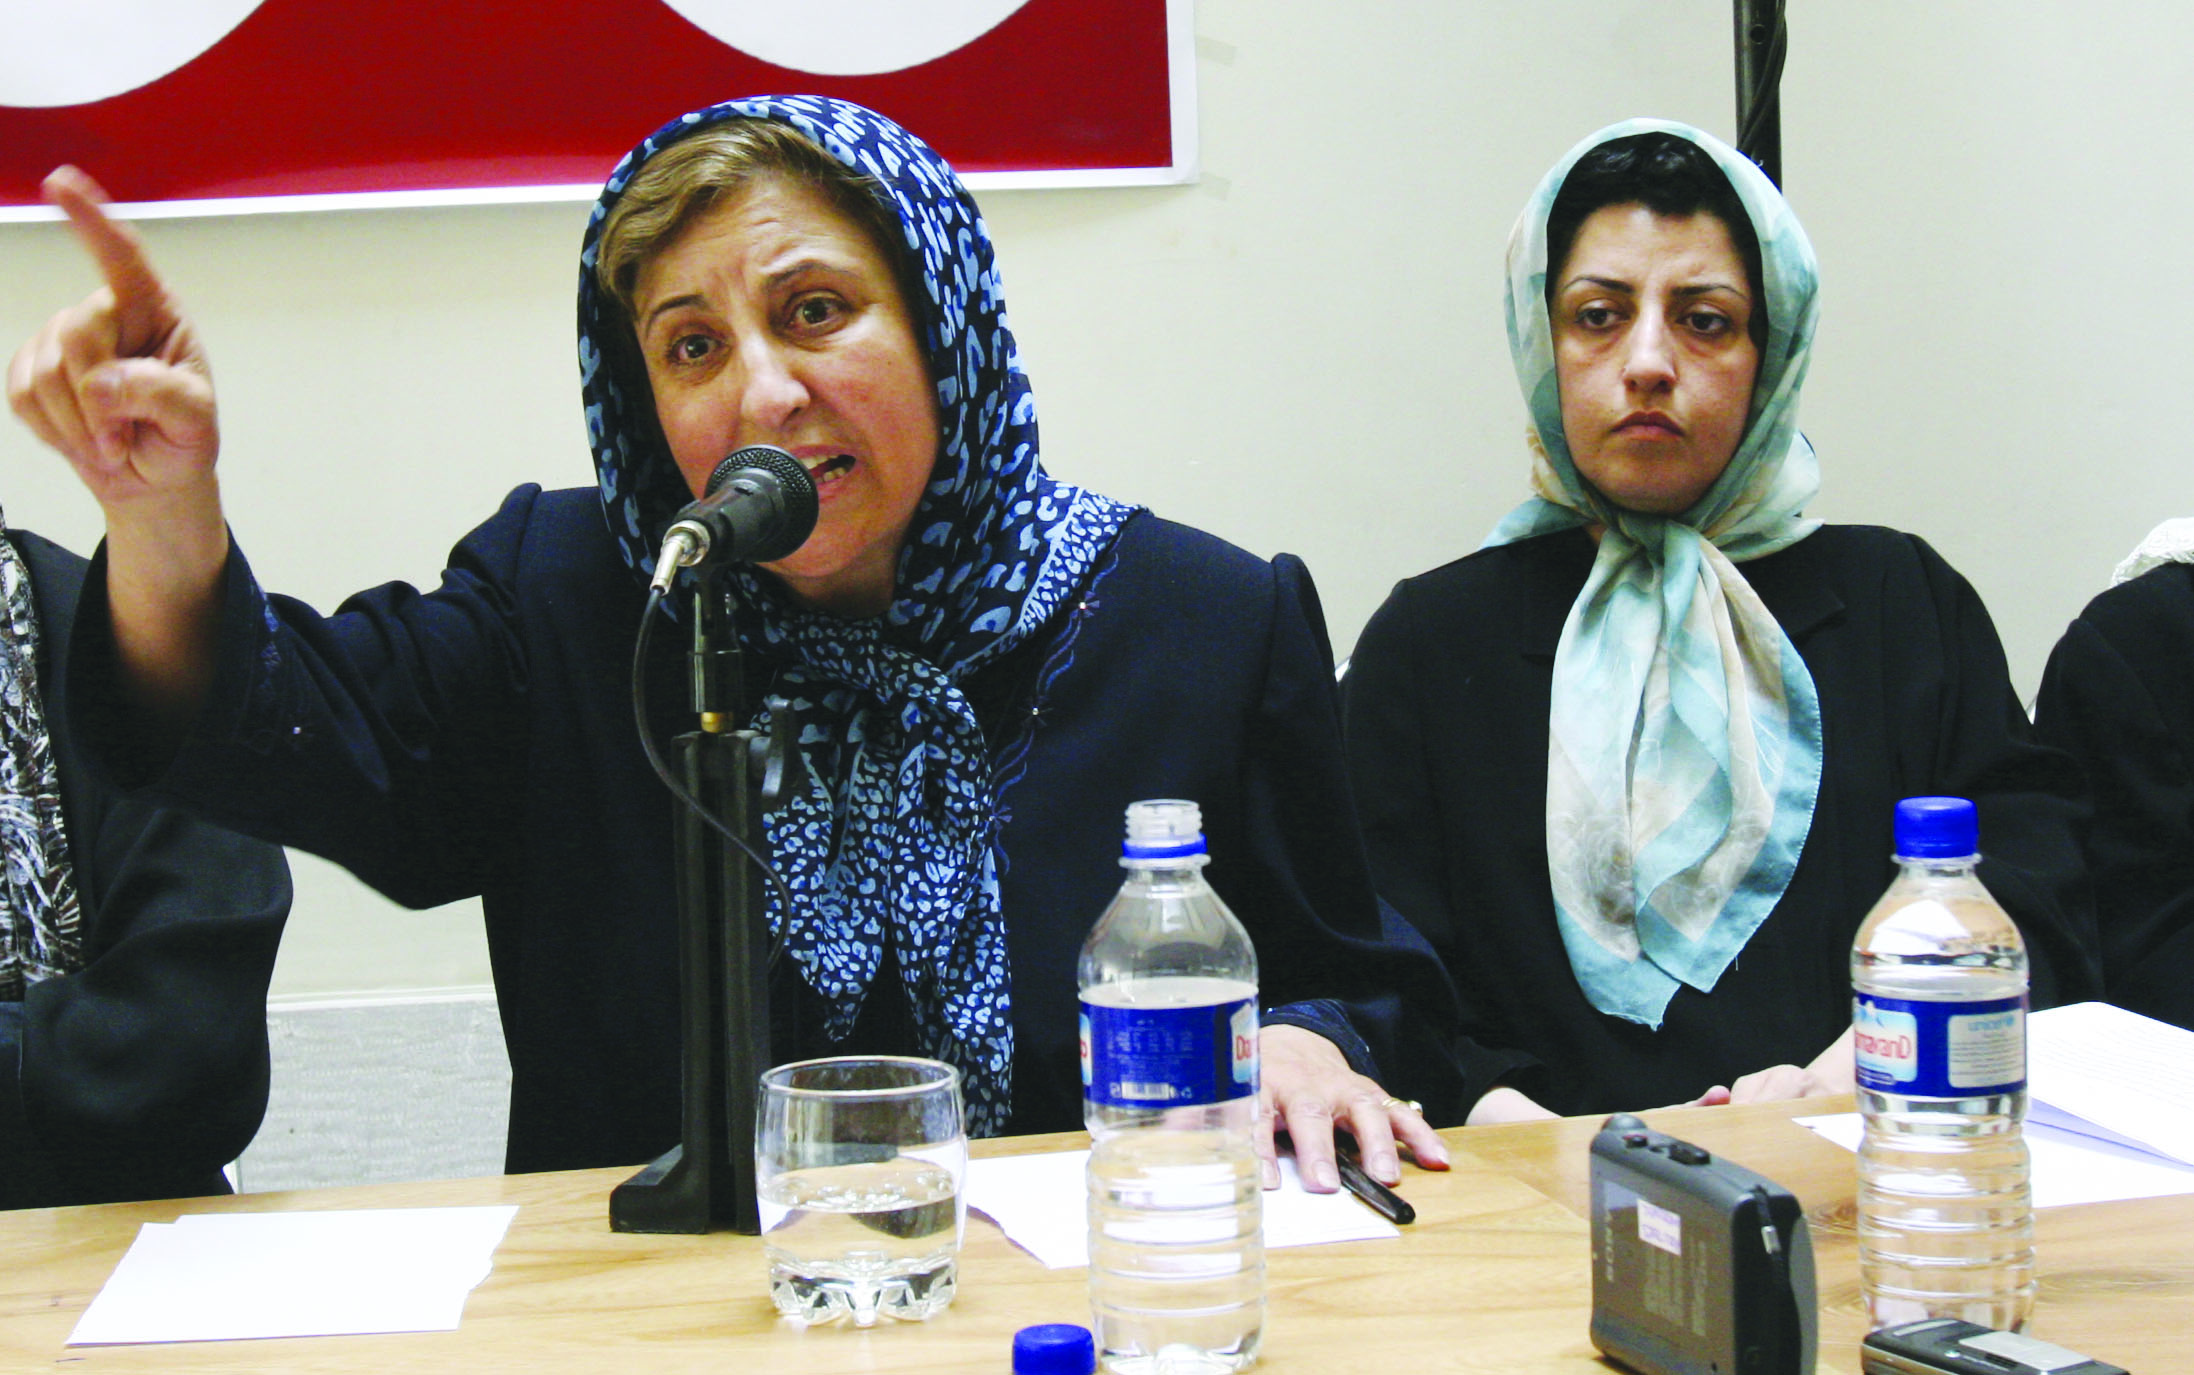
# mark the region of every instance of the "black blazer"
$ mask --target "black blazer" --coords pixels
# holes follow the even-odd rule
[[[269,1089],[265,997],[293,890],[281,850],[217,828],[150,799],[123,797],[91,767],[69,709],[69,634],[87,567],[82,559],[30,533],[10,531],[30,570],[42,634],[37,669],[60,782],[69,846],[91,950],[85,969],[31,985],[21,1004],[0,1004],[0,1207],[49,1206],[229,1192],[220,1168],[246,1147],[261,1122]]]
[[[1710,994],[1680,988],[1658,1031],[1598,1012],[1578,987],[1555,923],[1544,841],[1549,702],[1553,661],[1563,624],[1596,556],[1590,537],[1578,529],[1484,550],[1399,585],[1368,626],[1352,658],[1345,694],[1349,757],[1380,891],[1441,951],[1462,993],[1466,1029],[1487,1048],[1510,1058],[1499,1077],[1564,1115],[1679,1103],[1773,1063],[1808,1063],[1850,1022],[1849,948],[1857,926],[1892,878],[1892,806],[1904,796],[1943,793],[1972,797],[1980,808],[1984,882],[2016,919],[2028,943],[2036,1006],[2091,996],[2096,986],[2093,925],[2073,828],[2082,811],[2078,773],[2066,757],[2033,744],[1990,620],[1973,590],[1919,538],[1873,527],[1827,526],[1784,551],[1743,564],[1744,575],[1798,647],[1817,685],[1824,721],[1824,775],[1809,836],[1785,896]]]
[[[2072,754],[2083,766],[2096,811],[2086,850],[2094,880],[2107,996],[2113,1004],[2194,1029],[2194,566],[2169,562],[2095,597],[2053,649],[2036,703],[2036,727],[2041,739]]]

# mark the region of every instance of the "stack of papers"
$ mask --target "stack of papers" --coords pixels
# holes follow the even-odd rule
[[[1012,1241],[1050,1269],[1088,1265],[1085,1167],[1088,1150],[972,1160],[966,1181],[967,1205],[992,1218]],[[1268,1248],[1399,1237],[1398,1230],[1349,1193],[1313,1194],[1302,1188],[1292,1157],[1281,1157],[1282,1187],[1263,1193],[1263,1241]]]
[[[2028,1018],[2029,1111],[2025,1133],[2032,1160],[2031,1183],[2036,1208],[2194,1193],[2194,1033],[2105,1003],[2084,1003],[2035,1013]],[[1797,1119],[1822,1135],[1855,1152],[1861,1134],[1858,1114]]]
[[[518,1210],[515,1205],[467,1208],[186,1215],[172,1224],[146,1223],[69,1338],[70,1345],[166,1342],[456,1329],[467,1296],[491,1271],[493,1253]]]

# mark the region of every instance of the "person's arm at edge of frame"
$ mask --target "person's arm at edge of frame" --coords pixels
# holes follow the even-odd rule
[[[2194,656],[2194,570],[2177,562],[2156,567],[2096,595],[2069,625],[2049,655],[2033,710],[2036,739],[2073,757],[2083,771],[2093,811],[2082,847],[2089,866],[2105,999],[2178,1025],[2194,1025],[2194,997],[2177,954],[2187,948],[2194,893],[2194,700],[2185,691]]]

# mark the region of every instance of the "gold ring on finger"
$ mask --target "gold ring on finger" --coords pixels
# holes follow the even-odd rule
[[[1385,1109],[1404,1108],[1421,1116],[1423,1111],[1421,1104],[1414,1100],[1410,1100],[1389,1096],[1380,1105]]]

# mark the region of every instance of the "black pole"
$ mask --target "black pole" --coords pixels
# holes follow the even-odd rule
[[[1738,150],[1754,161],[1779,188],[1782,184],[1779,85],[1788,46],[1783,0],[1734,0]]]

